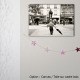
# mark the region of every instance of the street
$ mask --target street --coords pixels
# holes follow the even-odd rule
[[[38,25],[29,25],[29,36],[65,36],[65,37],[70,36],[74,36],[74,25],[70,24],[64,25],[60,24],[54,25],[56,26],[52,28],[54,29],[53,34],[54,35],[50,35],[49,27],[47,27],[47,24],[40,24]],[[55,27],[60,30],[62,33],[62,35],[55,29]]]

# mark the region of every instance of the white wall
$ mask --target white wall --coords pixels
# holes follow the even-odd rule
[[[80,0],[21,0],[21,80],[32,80],[29,77],[29,75],[56,75],[54,74],[59,75],[79,75],[80,77],[80,63],[79,65],[80,59],[80,53],[76,53],[76,51],[72,52],[69,53],[62,56],[61,57],[60,53],[54,54],[56,53],[52,52],[46,53],[45,50],[42,49],[37,46],[32,46],[31,43],[32,40],[36,40],[38,43],[39,44],[43,45],[43,46],[51,48],[53,50],[59,50],[59,51],[63,49],[70,50],[74,49],[78,46],[80,46],[80,25],[79,27],[80,19],[80,8],[79,10],[80,4]],[[28,27],[29,29],[28,20],[28,4],[32,4],[30,3],[35,4],[46,4],[44,3],[49,4],[75,4],[75,36],[73,37],[29,37],[28,34]],[[76,80],[80,80],[80,78],[78,79],[76,79]],[[75,80],[75,78],[73,79],[70,80]],[[40,79],[35,79],[38,80],[42,80]],[[61,80],[63,79],[59,79],[57,80]],[[26,34],[26,36],[23,35]],[[50,80],[52,79],[47,79]],[[68,80],[70,79],[65,79]],[[54,80],[56,80],[55,78]]]

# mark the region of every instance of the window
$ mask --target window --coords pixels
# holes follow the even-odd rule
[[[50,9],[50,5],[48,3],[47,8],[48,9]]]
[[[57,10],[54,10],[54,15],[57,15]]]
[[[54,9],[57,9],[57,5],[54,5]]]
[[[39,6],[41,7],[39,8],[43,8],[43,4]]]

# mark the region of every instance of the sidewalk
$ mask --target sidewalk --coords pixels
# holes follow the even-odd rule
[[[29,35],[32,36],[73,36],[74,35],[73,31],[73,27],[75,26],[71,25],[63,25],[61,24],[55,25],[57,29],[58,29],[64,34],[62,35],[57,31],[56,31],[55,27],[54,30],[53,35],[50,35],[49,28],[48,29],[47,24],[39,24],[38,26],[36,25],[30,25],[29,28]]]

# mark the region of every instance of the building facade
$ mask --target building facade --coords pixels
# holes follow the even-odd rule
[[[64,21],[66,25],[67,24],[74,24],[74,4],[59,4],[61,5],[55,4],[54,5],[48,4],[30,4],[29,7],[29,23],[32,24],[30,23],[34,24],[35,23],[35,19],[38,18],[39,18],[39,23],[44,24],[49,22],[50,18],[50,12],[51,14],[51,18],[57,22],[58,24],[60,24],[58,23],[63,24]]]
[[[41,15],[45,15],[46,16],[46,20],[49,20],[49,15],[50,9],[52,12],[52,19],[54,20],[55,19],[59,24],[60,22],[60,5],[55,5],[57,4],[53,5],[48,4],[44,5],[43,4],[39,6],[41,6]]]
[[[61,4],[61,11],[60,9],[61,13],[60,11],[61,15],[60,13],[60,20],[61,18],[60,23],[63,23],[63,19],[65,22],[65,24],[74,24],[74,4]]]

